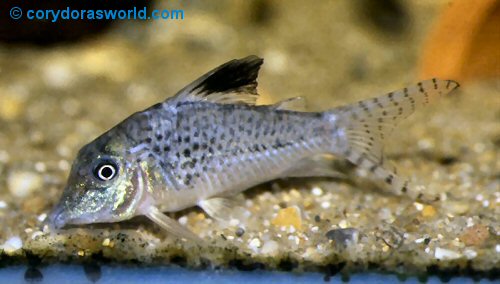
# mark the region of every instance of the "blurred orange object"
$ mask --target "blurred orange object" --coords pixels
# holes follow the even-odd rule
[[[478,1],[464,0],[455,0],[449,4],[438,19],[437,23],[431,31],[424,47],[420,61],[420,68],[419,77],[424,80],[433,77],[465,81],[500,78],[500,0],[482,0]]]

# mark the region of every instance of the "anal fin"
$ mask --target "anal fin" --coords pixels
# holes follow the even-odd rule
[[[342,178],[346,178],[346,175],[333,169],[331,164],[332,160],[326,155],[318,155],[312,157],[303,159],[299,161],[294,165],[281,174],[283,178],[288,177],[319,177]]]
[[[179,224],[178,222],[171,218],[166,215],[162,212],[155,206],[151,206],[145,213],[146,218],[147,217],[160,227],[172,234],[178,237],[193,241],[200,244],[203,243],[203,240],[193,233],[193,232]]]

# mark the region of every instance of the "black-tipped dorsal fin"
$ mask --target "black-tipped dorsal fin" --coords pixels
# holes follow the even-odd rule
[[[253,55],[244,58],[232,60],[210,71],[193,82],[178,92],[172,99],[178,102],[185,101],[208,101],[216,103],[229,104],[247,104],[254,105],[258,96],[257,89],[257,78],[260,67],[263,63],[263,59]]]

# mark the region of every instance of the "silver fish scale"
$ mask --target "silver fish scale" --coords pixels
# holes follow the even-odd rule
[[[320,138],[324,130],[323,117],[321,113],[303,113],[280,110],[275,110],[269,106],[256,106],[220,104],[202,102],[186,102],[178,105],[176,114],[171,125],[176,128],[163,131],[172,134],[162,145],[155,145],[154,139],[152,147],[158,149],[165,171],[172,173],[176,180],[172,183],[179,186],[175,190],[203,188],[208,191],[227,191],[236,188],[245,189],[234,179],[242,179],[241,175],[245,174],[244,184],[254,185],[262,180],[263,175],[270,178],[276,178],[286,167],[286,163],[311,154],[314,138]],[[291,151],[290,155],[281,155],[285,151]]]

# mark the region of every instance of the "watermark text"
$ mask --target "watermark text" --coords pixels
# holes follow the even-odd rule
[[[10,11],[10,17],[15,20],[18,20],[24,17],[29,20],[51,21],[52,22],[72,20],[182,20],[186,17],[183,9],[165,9],[164,10],[154,9],[148,10],[147,7],[128,9],[129,10],[97,9],[93,10],[75,9],[68,7],[64,9],[28,9],[24,11],[19,7],[13,7]]]

